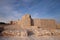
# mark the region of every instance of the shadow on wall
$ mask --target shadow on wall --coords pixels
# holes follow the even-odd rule
[[[3,22],[0,22],[0,36],[2,36],[2,32],[4,31],[4,26],[7,24]]]
[[[31,21],[31,25],[34,26],[34,22],[32,18]]]
[[[0,36],[2,36],[2,32],[4,31],[4,27],[0,27]]]
[[[4,27],[0,27],[0,34],[3,30],[4,32]]]
[[[34,35],[33,31],[28,30],[27,32],[27,36],[31,36]]]

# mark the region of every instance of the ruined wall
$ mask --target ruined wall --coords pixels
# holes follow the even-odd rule
[[[21,20],[16,20],[18,21],[10,21],[10,24],[14,25],[13,24],[21,25]]]
[[[18,23],[15,21],[10,21],[10,25],[11,23],[12,25]]]
[[[54,29],[56,28],[60,28],[60,24],[57,25],[55,22],[55,20],[51,19],[32,19],[30,15],[28,14],[27,14],[23,16],[21,20],[13,21],[11,21],[9,25],[4,24],[7,26],[3,26],[4,27],[0,29],[1,31],[3,29],[2,33],[0,30],[0,32],[1,32],[3,36],[18,36],[22,37],[31,36],[42,36],[46,35],[44,36],[48,35],[46,36],[56,35],[60,35],[60,30]],[[1,26],[3,25],[0,25]],[[47,28],[47,29],[46,30],[46,28]]]
[[[41,22],[40,19],[33,19],[34,25],[35,26],[41,26]]]
[[[51,19],[33,19],[32,20],[31,15],[27,14],[21,17],[23,18],[20,20],[15,21],[11,21],[11,24],[15,24],[20,26],[24,28],[25,27],[27,27],[34,26],[40,27],[44,28],[42,27],[47,28],[56,28],[56,25],[55,20]]]
[[[33,19],[34,21],[34,26],[42,27],[49,28],[56,28],[55,20],[51,19]]]
[[[21,26],[21,20],[17,20],[16,23],[16,25]]]
[[[22,27],[27,26],[31,26],[31,16],[28,14],[27,14],[23,16],[21,20],[21,25]]]
[[[57,24],[56,28],[59,29],[60,29],[60,24]]]

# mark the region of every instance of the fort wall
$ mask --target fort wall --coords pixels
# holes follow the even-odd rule
[[[33,19],[34,21],[34,26],[42,27],[51,28],[56,28],[56,25],[55,20],[51,19]]]

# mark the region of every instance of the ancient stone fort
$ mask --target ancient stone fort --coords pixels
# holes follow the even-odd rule
[[[54,19],[32,19],[31,16],[32,15],[26,14],[24,16],[23,15],[21,20],[11,21],[9,22],[11,23],[4,24],[0,24],[0,34],[3,36],[18,36],[22,37],[31,36],[38,36],[36,37],[43,36],[60,36],[60,24],[57,24]]]

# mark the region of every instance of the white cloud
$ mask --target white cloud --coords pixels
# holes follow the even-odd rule
[[[40,14],[38,13],[34,13],[33,15],[32,13],[32,18],[39,18]]]

